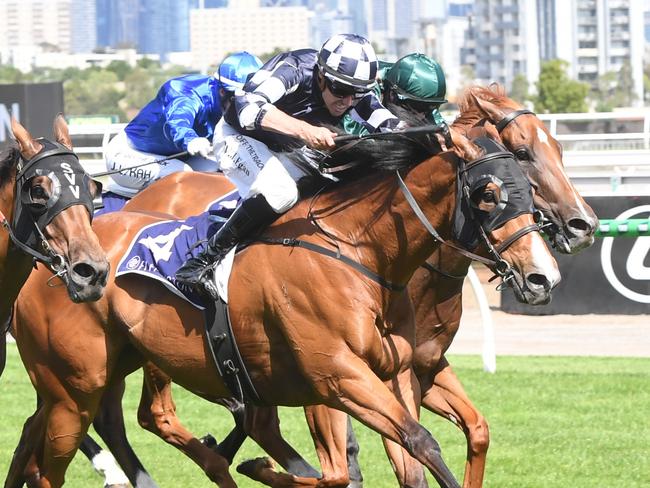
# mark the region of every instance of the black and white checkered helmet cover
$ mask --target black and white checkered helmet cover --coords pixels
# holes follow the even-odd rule
[[[319,54],[318,62],[325,75],[346,84],[369,89],[374,86],[378,67],[378,62],[374,49],[368,40],[363,37],[353,34],[338,34],[329,38],[323,45]]]

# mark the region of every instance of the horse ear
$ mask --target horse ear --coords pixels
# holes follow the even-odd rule
[[[494,140],[500,143],[502,142],[502,140],[498,131],[493,123],[487,122],[484,124],[484,128],[486,133],[489,138]]]
[[[28,160],[34,157],[39,152],[40,152],[43,146],[38,142],[34,140],[29,132],[12,116],[11,119],[11,126],[12,132],[19,146],[20,152],[23,158]]]
[[[472,91],[470,94],[476,106],[480,108],[483,113],[493,122],[495,123],[502,119],[506,115],[504,111],[499,108],[498,106],[493,103],[476,96]]]
[[[453,144],[452,150],[461,158],[469,161],[476,159],[481,156],[481,149],[477,146],[470,142],[470,140],[459,132],[452,129],[450,132]]]
[[[69,149],[72,150],[72,144],[71,139],[69,133],[68,126],[62,113],[59,113],[56,117],[54,121],[53,128],[53,132],[55,140]]]

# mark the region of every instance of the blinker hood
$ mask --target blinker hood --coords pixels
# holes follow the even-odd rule
[[[531,186],[511,153],[495,141],[486,137],[481,137],[471,141],[485,150],[485,155],[466,166],[461,171],[461,177],[457,179],[457,200],[454,218],[453,233],[455,239],[468,249],[475,249],[479,243],[478,226],[471,221],[478,221],[483,229],[488,233],[502,226],[507,222],[522,214],[533,212],[533,198]],[[475,192],[482,189],[490,181],[500,188],[499,202],[492,211],[486,212],[478,208],[473,202],[472,198]],[[467,198],[460,198],[463,194]]]
[[[81,204],[85,206],[91,218],[93,214],[93,196],[90,189],[89,176],[82,167],[76,154],[61,144],[43,139],[37,140],[44,147],[38,154],[28,161],[21,163],[16,179],[16,190],[18,194],[15,199],[13,221],[13,230],[16,237],[22,242],[35,249],[41,241],[37,234],[48,225],[55,216],[72,205]],[[50,196],[45,204],[33,201],[29,186],[30,180],[38,176],[46,176],[51,181]]]

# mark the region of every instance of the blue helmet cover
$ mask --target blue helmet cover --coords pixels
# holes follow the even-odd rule
[[[250,75],[258,70],[263,64],[258,57],[245,51],[241,51],[228,56],[223,60],[219,66],[215,76],[225,90],[232,91],[242,88]]]

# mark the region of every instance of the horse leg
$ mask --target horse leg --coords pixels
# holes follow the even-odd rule
[[[105,443],[112,456],[108,452],[104,451],[88,436],[84,438],[80,448],[92,462],[96,470],[105,476],[105,486],[126,486],[129,480],[136,488],[157,488],[156,484],[145,469],[130,445],[125,430],[122,403],[125,387],[124,381],[119,381],[109,386],[105,391],[97,413],[93,422],[93,426]],[[116,460],[122,470],[115,466]]]
[[[321,466],[324,481],[328,482],[335,486],[337,483],[347,487],[349,481],[349,477],[346,452],[347,442],[348,417],[345,412],[332,409],[324,405],[315,405],[304,408],[306,418]]]
[[[485,468],[486,456],[489,444],[489,431],[487,422],[480,412],[473,405],[445,357],[441,361],[440,368],[433,376],[422,383],[423,393],[422,405],[429,410],[451,421],[464,431],[467,441],[467,456],[463,487],[468,488],[482,487]]]
[[[412,457],[398,444],[383,437],[383,444],[399,483],[399,486],[404,486],[416,488],[424,488],[428,487],[423,467],[419,462]],[[419,385],[411,368],[399,373],[398,376],[389,383],[390,387],[402,404],[406,407],[413,418],[418,420],[419,416],[418,408],[416,401],[420,396]]]
[[[372,371],[362,359],[350,351],[346,354],[339,354],[336,362],[337,368],[323,380],[315,381],[314,386],[329,406],[346,411],[367,426],[380,434],[404,447],[411,456],[426,466],[437,481],[443,487],[459,487],[453,475],[442,459],[439,445],[427,430],[422,427],[399,402],[394,394]],[[317,370],[312,377],[319,377]]]
[[[39,453],[42,453],[43,444],[42,440],[43,430],[43,412],[39,405],[33,415],[28,418],[24,424],[18,444],[14,452],[5,482],[5,488],[19,488],[26,484],[29,486],[36,486],[40,477],[40,470],[37,459]]]
[[[281,466],[288,472],[298,477],[308,477],[317,478],[321,475],[305,460],[293,448],[283,437],[280,430],[280,422],[277,407],[246,406],[246,431],[248,435],[252,439]]]
[[[141,400],[138,412],[138,419],[141,426],[159,437],[182,452],[200,466],[210,480],[222,487],[234,488],[236,485],[234,480],[229,473],[229,466],[227,460],[201,442],[190,433],[180,422],[175,413],[175,406],[171,393],[171,379],[150,363],[146,363],[144,367],[144,381]]]
[[[346,455],[349,475],[350,483],[348,486],[351,488],[361,488],[363,485],[363,478],[358,460],[358,455],[360,448],[353,429],[351,419],[348,415],[347,426],[346,451]]]

